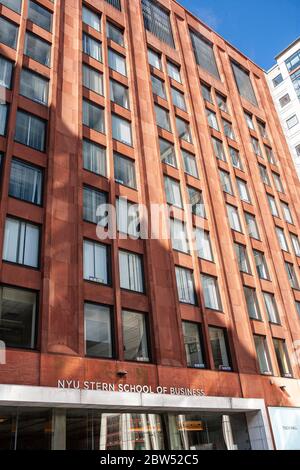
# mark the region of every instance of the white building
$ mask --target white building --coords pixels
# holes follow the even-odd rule
[[[300,179],[300,37],[275,58],[276,63],[267,73],[268,81],[270,88],[282,125],[285,134],[292,154],[299,177]]]

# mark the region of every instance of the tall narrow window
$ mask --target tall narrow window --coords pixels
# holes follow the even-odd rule
[[[168,76],[179,83],[182,83],[180,71],[180,66],[177,65],[172,62],[168,61],[167,62],[167,68]]]
[[[192,137],[190,129],[190,124],[184,120],[178,117],[176,117],[176,126],[179,139],[181,139],[187,142],[192,143]]]
[[[20,160],[13,159],[11,165],[11,169],[9,187],[9,196],[17,198],[37,205],[41,205],[42,201],[42,170],[25,162],[21,162]]]
[[[239,193],[241,200],[250,204],[251,204],[251,200],[250,195],[248,189],[247,183],[243,180],[239,178],[236,179]]]
[[[213,129],[217,131],[219,131],[219,125],[217,119],[216,113],[208,109],[206,109],[206,112],[209,126]]]
[[[230,225],[231,229],[235,231],[243,233],[242,232],[242,228],[239,215],[238,210],[237,208],[231,205],[227,204],[227,212]]]
[[[253,119],[252,115],[245,111],[244,110],[244,114],[246,122],[246,123],[249,129],[254,130],[255,130],[254,123],[253,124]]]
[[[132,146],[132,137],[131,122],[128,121],[122,118],[115,114],[112,114],[112,138],[123,143],[129,146]]]
[[[260,134],[263,139],[269,138],[268,137],[266,125],[265,123],[257,119],[257,123]]]
[[[220,78],[216,61],[213,48],[213,44],[203,36],[190,30],[191,39],[194,52],[197,64],[201,67],[208,71],[209,73],[213,75],[218,79]]]
[[[267,198],[268,198],[269,205],[271,212],[274,217],[279,217],[279,214],[276,201],[274,197],[269,194],[267,194]]]
[[[180,220],[176,219],[172,219],[171,218],[170,223],[172,246],[173,249],[184,253],[189,253],[189,247],[186,230],[185,223]]]
[[[10,89],[11,87],[12,77],[13,67],[13,63],[5,58],[1,56],[0,57],[0,87],[4,87]]]
[[[257,320],[261,320],[261,314],[259,305],[255,289],[248,287],[244,286],[244,291],[247,307],[248,314],[251,319]]]
[[[159,106],[155,104],[155,106],[156,122],[157,126],[170,132],[171,132],[171,127],[169,115],[169,112],[160,106]]]
[[[300,287],[298,279],[293,264],[289,263],[290,262],[285,262],[285,265],[287,273],[291,287],[296,290],[300,290]]]
[[[223,170],[219,170],[220,178],[223,191],[228,194],[233,195],[233,190],[230,175],[229,173]]]
[[[223,127],[224,128],[224,132],[226,136],[227,137],[232,140],[235,140],[235,134],[233,128],[232,123],[224,119],[222,119]]]
[[[111,317],[111,311],[110,307],[89,303],[85,303],[84,306],[85,334],[85,354],[90,357],[109,358],[113,358],[112,324]]]
[[[87,64],[83,64],[83,86],[84,86],[88,89],[100,95],[104,95],[103,80],[103,75],[95,69],[86,65]]]
[[[268,147],[270,146],[264,145],[265,153],[266,151],[267,158],[270,164],[276,165],[276,161],[272,148]]]
[[[197,190],[197,189],[190,186],[187,187],[189,199],[189,203],[191,206],[191,210],[193,214],[197,216],[205,219],[206,217],[206,213],[203,196],[201,191]]]
[[[99,62],[102,62],[102,46],[101,42],[88,35],[85,33],[83,33],[83,39],[82,43],[83,47],[83,52],[86,54]]]
[[[175,106],[184,111],[186,111],[186,105],[184,95],[183,93],[173,87],[171,87],[172,98],[174,106]]]
[[[45,150],[46,136],[46,123],[41,119],[29,113],[18,110],[17,113],[15,135],[15,140],[20,143],[27,146],[31,147],[42,152],[46,151]]]
[[[97,215],[97,210],[99,206],[107,204],[107,193],[98,190],[90,187],[85,186],[83,190],[83,218],[87,221],[96,224],[101,222],[101,216]]]
[[[171,26],[169,14],[164,8],[162,8],[158,2],[154,0],[142,0],[142,8],[145,28],[160,40],[172,47],[174,47],[174,43]]]
[[[247,274],[251,274],[251,269],[249,260],[246,247],[245,246],[235,242],[234,246],[237,258],[240,271]]]
[[[275,185],[276,188],[278,192],[283,193],[284,193],[284,190],[282,182],[280,175],[274,172],[272,172],[273,177]]]
[[[94,173],[102,176],[106,176],[106,149],[95,143],[85,139],[83,141],[83,165],[85,169]]]
[[[282,201],[281,200],[281,205],[285,221],[290,224],[294,224],[291,212],[288,204]]]
[[[241,66],[235,62],[232,62],[232,67],[237,86],[239,92],[242,97],[249,101],[256,106],[258,105],[257,101],[251,81],[250,76],[248,71],[247,71]]]
[[[148,61],[151,66],[159,70],[162,70],[161,57],[161,55],[153,50],[148,48]]]
[[[277,236],[280,246],[283,251],[287,252],[289,251],[287,242],[284,231],[281,227],[276,226],[276,230]]]
[[[221,160],[226,162],[226,157],[224,149],[223,142],[218,139],[217,139],[214,137],[212,137],[212,141],[215,155],[217,159]]]
[[[105,0],[108,4],[112,5],[112,6],[120,11],[121,11],[121,0]]]
[[[98,132],[105,133],[104,113],[104,109],[101,107],[96,105],[91,102],[84,99],[83,102],[83,125],[84,125]]]
[[[260,236],[255,216],[249,213],[245,212],[245,216],[248,234],[251,238],[253,238],[257,240],[260,240]]]
[[[259,365],[260,373],[264,375],[272,375],[273,373],[271,362],[268,349],[266,337],[257,335],[254,335],[254,339],[257,356]]]
[[[276,303],[274,294],[269,293],[265,292],[263,293],[265,305],[268,316],[269,321],[272,323],[276,324],[280,324],[279,314]]]
[[[48,104],[49,80],[27,69],[22,69],[20,81],[20,94],[32,100],[44,105]]]
[[[109,261],[109,247],[106,245],[87,240],[84,240],[83,247],[84,273],[84,279],[86,280],[103,284],[110,284],[108,265]]]
[[[217,105],[222,112],[228,113],[229,112],[228,108],[227,99],[226,97],[218,93],[216,93],[216,97]]]
[[[203,83],[201,83],[201,88],[203,99],[208,102],[212,104],[213,104],[213,100],[211,91],[211,87]]]
[[[161,161],[176,168],[177,166],[174,144],[164,139],[160,138],[159,140]]]
[[[270,180],[267,169],[266,167],[260,164],[258,165],[261,178],[263,183],[268,186],[271,186]]]
[[[209,232],[201,228],[196,228],[196,246],[198,257],[205,260],[213,262],[214,260],[212,249]]]
[[[215,369],[225,371],[232,371],[231,361],[228,344],[227,333],[225,329],[209,326],[209,332],[210,342],[213,356],[214,366]]]
[[[268,267],[266,262],[264,253],[260,252],[261,251],[254,250],[253,252],[254,254],[255,262],[258,274],[260,279],[269,280],[270,280],[270,277]]]
[[[101,18],[98,14],[84,6],[82,8],[82,21],[89,26],[99,32],[101,31]]]
[[[120,28],[108,21],[107,20],[106,26],[107,34],[107,38],[113,41],[121,46],[124,46],[124,31]]]
[[[274,338],[273,337],[273,342],[277,360],[280,373],[282,377],[284,377],[291,378],[292,376],[290,362],[288,356],[285,340]]]
[[[48,10],[40,5],[36,3],[31,0],[29,0],[28,15],[28,19],[32,21],[35,24],[39,26],[49,32],[53,31],[52,30],[52,13]]]
[[[187,321],[183,321],[182,324],[184,340],[185,349],[186,353],[187,365],[188,367],[201,369],[205,368],[205,364],[202,343],[202,338],[200,334],[200,326],[196,323],[189,322]]]
[[[135,166],[134,161],[117,153],[114,153],[114,171],[115,181],[118,183],[131,188],[136,189],[137,186],[136,183]]]
[[[139,205],[129,202],[126,198],[119,197],[116,202],[117,222],[118,231],[122,233],[127,234],[134,238],[139,238],[140,225],[139,212]]]
[[[45,66],[50,67],[51,55],[51,45],[37,36],[27,31],[25,38],[25,45],[24,54]]]
[[[39,241],[40,231],[38,226],[16,219],[6,218],[5,229],[3,251],[3,260],[14,263],[37,268],[39,263]]]
[[[126,109],[129,109],[129,97],[128,88],[120,83],[112,79],[110,81],[110,95],[111,101]]]
[[[1,136],[5,136],[6,134],[7,123],[9,106],[5,103],[1,103],[0,101],[0,134]]]
[[[165,188],[167,203],[182,208],[182,200],[180,187],[180,183],[177,181],[167,176],[164,177]]]
[[[191,270],[177,266],[175,269],[176,271],[176,279],[179,302],[195,305],[196,303],[196,297],[194,285],[193,274]]]
[[[125,57],[118,53],[113,50],[114,49],[109,48],[108,51],[108,63],[110,68],[124,76],[127,76],[126,61]]]
[[[5,45],[14,49],[16,49],[17,44],[18,32],[18,26],[2,17],[0,17],[0,43],[4,44]]]
[[[120,282],[121,288],[141,293],[145,292],[144,284],[142,259],[141,255],[136,254],[131,252],[119,250],[119,255]]]
[[[290,234],[295,254],[298,257],[300,257],[300,242],[298,236],[294,234]]]
[[[234,148],[229,146],[229,150],[233,167],[234,167],[242,171],[243,171],[243,167],[242,163],[238,150],[234,149]]]
[[[124,359],[128,361],[145,362],[150,362],[149,348],[148,343],[148,336],[146,318],[145,314],[133,311],[123,310],[122,313],[123,340],[124,352]]]
[[[151,74],[152,91],[154,95],[155,95],[163,99],[166,99],[165,85],[163,80],[162,80],[155,76]]]
[[[201,277],[205,307],[209,309],[220,311],[222,311],[222,306],[220,294],[218,284],[218,280],[214,277],[208,275],[202,274]]]

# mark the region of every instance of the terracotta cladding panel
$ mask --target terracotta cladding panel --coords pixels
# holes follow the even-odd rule
[[[1,171],[0,244],[2,250],[5,221],[7,214],[40,224],[42,228],[41,271],[0,262],[0,282],[40,291],[38,352],[8,350],[8,363],[0,368],[0,382],[55,386],[59,378],[113,382],[121,380],[136,384],[205,388],[207,394],[221,396],[265,397],[269,404],[299,405],[296,380],[286,381],[290,398],[275,393],[269,378],[259,376],[253,336],[259,334],[267,337],[275,376],[280,375],[271,337],[285,339],[292,364],[294,378],[299,378],[299,364],[295,358],[293,344],[300,339],[300,326],[294,302],[300,295],[290,288],[283,260],[293,263],[300,280],[299,261],[293,252],[282,255],[265,192],[274,196],[281,213],[275,224],[300,237],[300,190],[286,142],[262,70],[176,2],[171,0],[160,1],[171,13],[171,22],[176,48],[172,48],[144,29],[140,1],[121,2],[124,9],[121,13],[103,0],[86,0],[85,4],[101,15],[101,33],[81,23],[81,1],[66,0],[64,10],[58,0],[54,5],[48,0],[41,0],[42,4],[54,13],[52,34],[27,21],[27,6],[19,15],[0,5],[0,13],[20,26],[17,50],[1,44],[1,54],[15,62],[13,88],[5,92],[10,109],[6,136],[0,138],[0,149],[5,155]],[[102,286],[82,280],[83,265],[82,238],[97,240],[95,225],[82,221],[82,185],[86,184],[107,192],[112,203],[120,196],[147,205],[165,203],[164,174],[180,181],[183,203],[188,205],[187,186],[202,190],[207,216],[205,220],[174,207],[173,216],[180,219],[185,217],[188,234],[195,225],[209,231],[214,254],[214,263],[201,260],[193,249],[189,255],[173,251],[169,240],[111,240],[112,286]],[[213,357],[208,334],[210,325],[227,329],[234,372],[228,373],[211,370],[196,371],[187,368],[181,320],[197,322],[201,325],[208,369],[213,369]],[[84,357],[84,300],[112,306],[117,360],[100,360]],[[153,365],[123,362],[121,308],[144,312],[148,318]],[[8,197],[9,182],[12,156],[44,168],[44,200],[42,208]],[[15,120],[18,107],[47,121],[47,152],[37,151],[14,141]],[[118,268],[118,248],[142,254],[145,274],[146,293],[142,295],[121,290]],[[162,71],[152,69],[153,74],[164,80],[167,100],[156,99],[169,113],[172,132],[157,128],[147,54],[147,44],[162,55]],[[21,67],[26,67],[49,79],[49,108],[19,95]],[[221,79],[216,78],[196,64],[189,34],[190,27],[212,42]],[[105,147],[108,174],[104,177],[83,170],[82,137]],[[26,28],[52,44],[50,69],[23,54]],[[174,265],[179,265],[193,271],[198,306],[189,306],[178,302]],[[119,152],[136,163],[137,190],[114,182],[114,152]],[[249,71],[258,102],[258,108],[241,97],[237,90],[230,63],[232,58]],[[82,125],[82,97],[105,109],[105,134]],[[201,273],[217,278],[222,304],[222,312],[205,308]],[[104,97],[82,87],[82,61],[103,73]],[[112,138],[111,112],[131,122],[133,145],[129,146]],[[262,323],[249,320],[243,290],[243,284],[256,289],[263,316]],[[110,77],[129,88],[130,111],[110,102]],[[82,53],[82,30],[102,42],[102,63]],[[258,162],[280,175],[286,192],[279,196],[273,183],[271,188],[264,187],[259,173]],[[278,326],[268,324],[262,292],[272,292],[275,296],[282,324]],[[177,169],[161,163],[158,136],[174,144],[177,160]],[[236,260],[234,241],[246,246],[253,274],[240,274]],[[251,146],[251,136],[258,139],[262,148],[267,145],[273,149],[277,162],[276,166],[256,157]],[[127,77],[108,68],[108,46],[126,58]],[[107,20],[125,28],[125,48],[108,39],[105,33]],[[272,281],[259,280],[252,250],[264,252]],[[243,233],[233,232],[228,223],[226,203],[234,205],[239,211]],[[243,215],[245,211],[255,215],[261,238],[258,242],[248,236]],[[193,143],[179,139],[176,130],[176,116],[189,122]],[[219,167],[229,172],[234,188],[234,196],[224,195],[220,186]],[[193,154],[200,178],[186,174],[181,149]],[[212,135],[224,142],[227,162],[216,161],[211,139]],[[188,112],[173,107],[171,85],[184,93]],[[167,59],[180,65],[182,82],[178,84],[167,76]],[[252,204],[243,203],[238,196],[237,177],[247,182]],[[229,145],[239,151],[244,170],[235,169],[230,160]],[[206,104],[201,94],[200,80],[211,86],[214,103]],[[288,203],[294,217],[294,226],[285,222],[279,201]],[[205,108],[216,113],[220,130],[209,129]],[[217,91],[227,97],[229,113],[221,112],[216,104]],[[226,138],[221,119],[231,121],[237,139]],[[250,134],[244,119],[244,108],[254,115],[255,130]],[[267,123],[268,139],[259,134],[257,118]],[[117,379],[117,371],[125,368],[128,373],[125,379]]]

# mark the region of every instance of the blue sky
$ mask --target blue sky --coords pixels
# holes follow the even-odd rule
[[[248,1],[240,0],[179,0],[179,2],[205,22],[207,24],[259,65],[265,69],[269,69],[274,63],[274,57],[298,37],[300,37],[300,0],[252,0]]]

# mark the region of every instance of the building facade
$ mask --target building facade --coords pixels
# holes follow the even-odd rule
[[[299,448],[300,234],[299,183],[263,70],[173,0],[129,0],[0,0],[0,149],[1,155],[0,260],[0,448],[107,449],[252,449]],[[144,213],[136,207],[170,207],[169,217],[160,216],[162,229],[171,225],[171,237],[138,236]],[[105,202],[117,208],[117,237],[99,238],[100,228],[106,230],[105,215],[96,210]]]
[[[300,177],[300,37],[296,41],[289,46],[275,58],[276,63],[267,73],[268,80],[272,96],[281,121],[282,125],[299,177]]]

